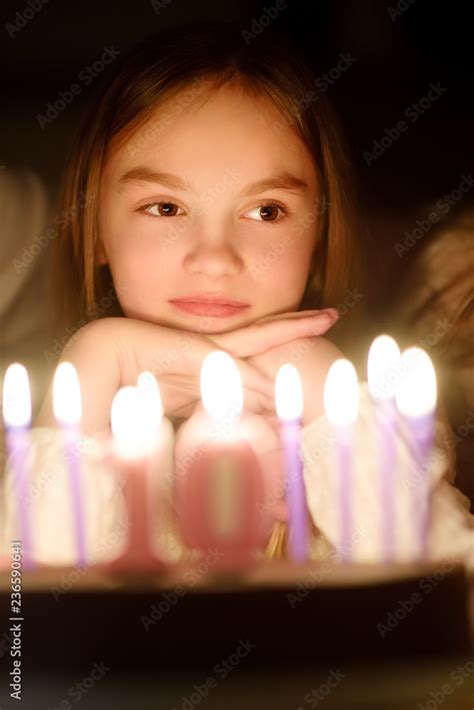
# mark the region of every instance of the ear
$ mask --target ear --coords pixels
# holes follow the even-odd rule
[[[107,255],[103,246],[101,239],[99,239],[96,245],[95,252],[95,261],[96,265],[104,265],[108,263]]]

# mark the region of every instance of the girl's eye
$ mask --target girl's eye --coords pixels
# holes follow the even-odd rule
[[[274,203],[262,205],[247,213],[247,214],[251,214],[253,212],[258,214],[262,221],[269,222],[279,222],[283,218],[282,216],[278,217],[278,209],[283,215],[287,215],[287,210],[282,206],[278,204]]]
[[[141,206],[138,210],[154,217],[159,217],[176,216],[176,210],[179,209],[174,203],[168,202],[156,202]]]

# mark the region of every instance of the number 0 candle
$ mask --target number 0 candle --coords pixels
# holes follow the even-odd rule
[[[175,500],[184,541],[189,547],[204,551],[215,547],[221,554],[220,566],[238,566],[251,561],[262,540],[262,518],[258,508],[264,504],[264,482],[259,460],[247,437],[246,428],[240,418],[243,406],[243,390],[239,371],[235,362],[227,352],[213,351],[203,361],[200,384],[203,410],[197,412],[185,423],[178,439],[175,475]]]

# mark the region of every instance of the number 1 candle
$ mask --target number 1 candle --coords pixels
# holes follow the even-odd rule
[[[168,467],[172,462],[173,429],[170,421],[164,415],[158,384],[152,372],[145,371],[139,374],[136,387],[128,386],[120,388],[114,398],[111,411],[111,425],[113,436],[111,455],[111,462],[124,476],[123,494],[127,511],[129,530],[127,547],[121,556],[108,565],[108,570],[117,570],[127,572],[163,569],[165,555],[153,548],[153,518],[156,513],[155,506],[159,509],[160,501],[154,501],[153,492],[155,488],[163,490],[162,481],[152,481],[154,477],[163,478],[168,476]],[[158,526],[163,525],[163,520],[159,519]]]

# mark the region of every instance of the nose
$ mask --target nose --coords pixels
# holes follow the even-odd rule
[[[184,268],[191,275],[200,274],[214,280],[227,276],[235,276],[241,271],[243,263],[242,259],[231,240],[230,235],[221,233],[217,234],[207,231],[205,235],[202,231],[195,235],[195,239],[184,257]]]

